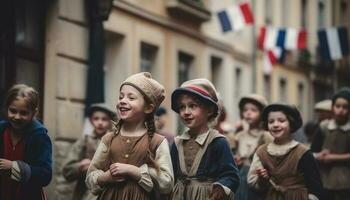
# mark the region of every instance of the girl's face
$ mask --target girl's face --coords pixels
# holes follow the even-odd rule
[[[16,130],[21,130],[32,121],[34,117],[36,112],[30,108],[27,104],[27,103],[23,97],[18,97],[13,101],[12,101],[7,110],[7,117],[12,127]]]
[[[286,115],[283,112],[279,111],[273,111],[268,114],[268,129],[272,136],[274,137],[275,141],[283,143],[289,141],[291,137],[290,128],[290,124],[288,120]]]
[[[116,106],[117,108],[117,113],[120,119],[126,121],[126,122],[131,121],[144,121],[145,115],[145,104],[146,104],[143,96],[137,89],[129,85],[123,85],[120,91],[119,98]]]
[[[208,127],[208,120],[209,116],[213,113],[209,107],[204,104],[197,101],[193,96],[185,94],[179,96],[177,103],[178,103],[180,117],[183,122],[190,130],[189,132],[195,134],[199,134],[204,132],[207,131]]]
[[[349,102],[345,99],[340,97],[336,99],[333,106],[332,107],[333,112],[333,116],[337,123],[343,124],[347,122],[349,117],[349,111],[350,107]]]
[[[244,120],[247,121],[250,126],[254,126],[258,125],[258,124],[260,120],[260,112],[259,108],[255,104],[248,102],[243,106],[242,115]]]
[[[90,119],[90,121],[94,128],[94,133],[99,137],[103,136],[107,131],[110,128],[111,124],[110,120],[111,120],[109,116],[106,112],[100,111],[95,111],[91,114]]]

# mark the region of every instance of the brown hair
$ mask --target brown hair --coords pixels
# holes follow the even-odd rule
[[[18,85],[14,85],[7,93],[4,103],[4,112],[6,113],[8,108],[12,102],[16,100],[19,97],[23,98],[25,101],[27,105],[32,111],[36,111],[38,109],[39,105],[39,94],[35,89],[24,84],[16,84]]]

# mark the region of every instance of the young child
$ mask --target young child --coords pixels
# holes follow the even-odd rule
[[[248,129],[244,129],[238,132],[236,136],[236,148],[237,146],[236,154],[234,157],[236,162],[240,169],[240,185],[234,198],[238,200],[258,199],[258,196],[249,189],[247,182],[247,176],[250,165],[255,151],[260,145],[274,141],[270,133],[264,130],[261,125],[261,115],[262,111],[267,105],[267,101],[263,96],[256,94],[250,94],[241,98],[239,105],[240,112],[242,120],[248,125]]]
[[[166,139],[155,132],[154,117],[154,113],[164,98],[164,87],[152,78],[150,73],[145,72],[132,75],[123,82],[120,88],[119,98],[117,102],[117,112],[119,120],[112,131],[103,136],[89,167],[87,174],[86,183],[89,189],[101,199],[120,199],[118,200],[133,199],[143,200],[146,199],[155,199],[158,192],[162,194],[170,193],[173,186],[173,174],[169,147]]]
[[[332,105],[333,119],[321,122],[319,131],[317,131],[314,139],[311,148],[315,154],[315,158],[319,161],[321,176],[323,183],[328,195],[326,199],[334,199],[338,200],[349,199],[350,189],[350,122],[349,118],[350,114],[350,88],[343,88],[334,95],[332,99]]]
[[[255,189],[265,192],[265,199],[270,200],[298,200],[321,199],[322,186],[317,164],[311,152],[304,145],[299,143],[292,139],[292,134],[302,126],[302,119],[298,110],[293,106],[282,104],[271,104],[264,109],[262,115],[263,127],[270,132],[274,139],[272,143],[265,144],[259,147],[254,155],[252,163],[248,175],[248,184]]]
[[[92,104],[88,110],[87,114],[92,125],[94,129],[92,133],[78,139],[70,150],[64,163],[62,172],[65,178],[69,181],[77,181],[73,195],[73,200],[83,200],[96,199],[97,197],[88,191],[85,184],[86,173],[89,166],[92,158],[101,139],[104,134],[110,129],[112,124],[111,120],[115,120],[115,112],[106,105],[107,104],[99,103],[97,104]]]
[[[155,125],[157,132],[158,133],[163,136],[168,140],[169,148],[173,143],[174,139],[174,135],[165,129],[167,115],[167,111],[166,108],[162,107],[160,107],[156,110],[155,115]]]
[[[0,200],[7,200],[32,199],[46,199],[42,188],[50,183],[52,176],[52,145],[46,129],[35,117],[38,111],[39,103],[39,94],[33,88],[23,84],[19,84],[12,87],[8,92],[4,102],[4,109],[6,116],[6,120],[0,122]]]
[[[225,137],[216,130],[209,127],[209,125],[218,116],[218,101],[216,91],[212,83],[205,79],[195,79],[183,83],[182,85],[173,92],[171,101],[173,110],[178,113],[182,121],[188,129],[181,136],[177,136],[171,150],[172,160],[176,182],[173,192],[172,199],[177,200],[182,199],[201,200],[216,199],[214,200],[231,199],[239,184],[238,169],[233,159],[229,145]]]

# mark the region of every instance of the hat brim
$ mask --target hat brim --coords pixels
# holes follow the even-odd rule
[[[94,113],[92,112],[101,111],[107,113],[112,119],[116,117],[116,113],[110,109],[103,106],[97,105],[94,105],[90,106],[90,107],[87,112],[87,114],[89,117]]]
[[[294,121],[293,128],[291,131],[291,132],[295,132],[296,131],[301,127],[303,123],[302,118],[299,111],[291,106],[284,104],[271,104],[264,108],[264,109],[262,113],[262,120],[267,126],[268,114],[271,112],[278,111],[282,111],[286,113],[292,117]],[[267,131],[267,127],[263,127],[266,129]]]
[[[198,97],[202,100],[207,104],[214,107],[214,112],[217,116],[219,108],[217,102],[216,102],[209,97],[202,94],[190,88],[178,88],[172,93],[171,100],[171,106],[172,110],[178,113],[179,113],[179,109],[177,104],[177,100],[180,94],[190,94],[194,95]]]
[[[247,97],[243,97],[239,102],[239,106],[240,110],[243,110],[244,105],[248,102],[252,102],[253,103],[259,107],[261,108],[261,110],[266,106],[264,105],[258,101],[256,99]]]

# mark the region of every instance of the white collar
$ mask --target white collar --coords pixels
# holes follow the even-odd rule
[[[345,124],[340,126],[336,123],[334,119],[330,120],[327,127],[329,130],[333,130],[340,129],[343,131],[349,131],[350,129],[350,120],[347,120],[349,121]]]
[[[206,132],[198,135],[195,140],[198,144],[202,146],[205,142],[208,136],[210,131],[212,130],[210,129]],[[183,140],[187,140],[191,139],[191,137],[188,133],[188,130],[186,131],[181,135],[176,137],[179,139]]]
[[[291,141],[285,144],[279,145],[273,142],[269,143],[267,147],[267,152],[271,155],[275,156],[279,156],[287,154],[288,152],[299,144],[297,141],[293,140],[291,140]]]

